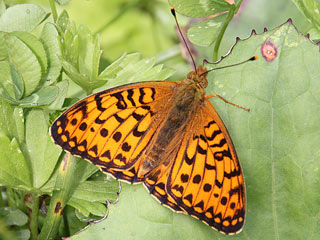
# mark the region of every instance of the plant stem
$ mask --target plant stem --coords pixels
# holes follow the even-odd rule
[[[58,17],[56,8],[54,0],[49,0],[51,10],[53,17],[54,23],[56,23]]]
[[[86,168],[83,167],[83,162],[67,153],[63,159],[58,170],[56,179],[55,184],[55,190],[53,191],[51,200],[48,208],[47,215],[45,219],[39,235],[37,240],[58,239],[57,235],[59,231],[59,227],[63,217],[63,209],[67,204],[73,193],[80,183],[83,175]]]
[[[39,197],[38,195],[34,193],[32,196],[33,200],[32,207],[31,224],[31,239],[35,240],[37,239],[38,231],[38,222],[39,204]]]
[[[217,61],[218,59],[218,53],[221,42],[227,27],[239,9],[243,0],[241,0],[236,4],[238,5],[234,5],[234,4],[230,6],[230,11],[229,9],[228,15],[225,21],[222,25],[219,30],[217,39],[215,45],[213,53],[213,62]]]

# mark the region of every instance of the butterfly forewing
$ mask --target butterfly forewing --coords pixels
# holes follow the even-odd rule
[[[141,155],[146,147],[150,142],[162,118],[160,113],[165,112],[166,106],[173,92],[176,82],[143,82],[114,88],[94,94],[80,101],[72,106],[57,119],[56,119],[51,128],[51,135],[56,144],[60,145],[63,149],[88,160],[100,167],[104,171],[110,173],[118,178],[132,182],[142,180],[137,178],[136,172],[142,159]]]

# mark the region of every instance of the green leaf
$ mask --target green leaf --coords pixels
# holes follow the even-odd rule
[[[1,15],[0,20],[0,31],[10,32],[17,31],[31,32],[33,30],[43,21],[45,20],[47,16],[44,10],[38,6],[33,4],[18,4],[20,5],[15,5],[9,8]]]
[[[68,203],[68,205],[73,207],[76,211],[76,215],[79,220],[83,222],[88,222],[94,220],[96,220],[97,216],[102,217],[107,213],[107,209],[106,204],[101,203],[96,201],[95,202],[91,202],[79,199],[75,199],[71,198]]]
[[[105,203],[106,199],[110,201],[115,201],[117,197],[116,193],[119,189],[119,185],[117,181],[110,179],[111,180],[103,181],[88,181],[82,182],[79,186],[75,191],[72,197],[74,200],[79,199],[93,202],[95,201],[103,203]]]
[[[28,148],[29,154],[31,160],[33,177],[33,185],[35,188],[39,188],[48,180],[54,169],[61,151],[61,149],[53,143],[48,133],[47,117],[42,110],[36,109],[32,109],[29,113],[26,118],[26,143]]]
[[[173,7],[174,7],[177,12],[190,17],[204,17],[227,11],[229,10],[230,4],[227,2],[223,0],[169,0],[169,4]]]
[[[163,80],[171,76],[174,72],[172,69],[165,68],[161,65],[155,65],[156,61],[156,57],[149,58],[145,58],[141,59],[141,54],[135,53],[134,54],[124,55],[119,59],[109,66],[101,73],[99,77],[104,78],[108,76],[113,77],[112,81],[109,81],[107,85],[102,88],[117,86],[128,83],[135,82],[147,81],[156,80]]]
[[[25,43],[29,48],[35,55],[41,66],[41,71],[43,76],[47,70],[48,64],[46,53],[44,48],[40,40],[39,40],[33,35],[29,33],[23,32],[13,32],[9,35],[15,36]]]
[[[15,97],[15,99],[19,100],[23,96],[24,88],[23,80],[21,75],[18,70],[17,70],[13,64],[10,64],[10,70],[12,81],[12,87],[14,91]],[[7,89],[8,89],[8,87],[4,87]],[[9,79],[8,83],[10,81]]]
[[[22,107],[36,107],[48,105],[52,103],[58,97],[59,91],[58,87],[54,86],[48,86],[46,87],[42,87],[40,90],[25,98],[20,101],[14,102],[18,105]]]
[[[117,181],[113,180],[107,181],[86,181],[80,184],[78,188],[75,191],[72,197],[68,203],[68,205],[72,206],[86,216],[89,216],[90,213],[97,216],[104,216],[106,213],[106,199],[112,202],[116,200],[117,196],[116,192],[117,193],[119,189],[119,185]]]
[[[31,180],[29,167],[21,151],[15,138],[11,140],[1,132],[0,133],[0,185],[14,187],[12,188],[22,187],[22,188],[31,186]]]
[[[61,36],[66,31],[69,25],[69,18],[68,14],[66,10],[63,10],[59,16],[57,20],[56,27],[57,25],[58,31],[59,29]]]
[[[15,36],[8,34],[6,38],[7,50],[8,50],[9,62],[12,63],[19,72],[22,77],[23,81],[24,81],[25,91],[24,95],[27,96],[29,95],[36,89],[40,82],[42,73],[41,65],[38,60],[36,55],[32,51],[25,43]]]
[[[20,144],[24,139],[24,120],[23,111],[21,108],[15,107],[2,100],[0,100],[0,107],[1,111],[0,116],[0,131],[2,132],[11,139],[13,138],[17,139]]]
[[[235,107],[216,98],[210,99],[225,123],[232,138],[240,160],[246,181],[247,203],[246,223],[242,232],[234,236],[226,236],[212,229],[198,220],[186,215],[175,213],[157,203],[141,186],[133,186],[123,185],[119,203],[110,206],[109,216],[106,220],[89,228],[72,238],[77,239],[117,238],[122,239],[317,239],[320,233],[319,214],[320,194],[317,190],[320,184],[320,126],[320,68],[319,47],[297,31],[291,22],[287,23],[271,31],[237,42],[228,56],[213,67],[220,67],[241,62],[257,54],[258,60],[241,65],[210,72],[207,77],[210,86],[206,89],[207,95],[217,93],[233,103],[250,108],[250,113]],[[262,53],[271,54],[267,51],[262,51],[266,44],[277,50],[277,54],[269,55],[268,62]]]
[[[0,216],[5,218],[5,223],[7,226],[18,225],[16,226],[21,226],[25,225],[28,221],[28,219],[27,215],[20,210],[19,209],[7,208],[0,208]]]
[[[23,89],[23,83],[21,77],[21,76],[14,66],[15,65],[13,65],[6,61],[1,61],[0,64],[0,96],[5,99],[12,101],[17,97],[18,99],[21,97]]]
[[[21,230],[17,230],[15,233],[15,234],[19,240],[29,240],[30,238],[30,230],[28,229],[19,229]]]
[[[61,68],[62,67],[61,63],[59,59],[59,56],[61,56],[60,47],[58,39],[58,32],[54,25],[50,23],[46,23],[43,29],[41,34],[40,41],[42,42],[46,52],[46,54],[48,58],[48,71],[45,76],[46,80],[46,85],[48,85],[52,83],[57,79],[60,74]]]
[[[79,73],[89,77],[87,81],[91,82],[95,80],[95,79],[98,75],[100,56],[102,52],[102,50],[100,50],[100,44],[98,36],[96,36],[92,35],[88,28],[81,24],[78,30],[79,42]]]
[[[209,47],[212,43],[213,44],[217,37],[218,36],[216,36],[220,27],[224,21],[226,17],[226,13],[222,15],[218,16],[207,20],[193,26],[188,30],[187,35],[189,40],[193,43],[199,46],[205,47]]]
[[[62,47],[63,59],[61,59],[62,65],[67,75],[76,83],[89,94],[92,90],[105,84],[106,80],[98,77],[99,63],[101,54],[100,45],[98,37],[93,35],[88,28],[81,24],[77,30],[74,23],[69,22],[66,30],[62,37],[61,42]]]

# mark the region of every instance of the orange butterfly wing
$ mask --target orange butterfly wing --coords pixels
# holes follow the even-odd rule
[[[137,172],[143,159],[141,156],[148,145],[152,140],[157,129],[162,120],[165,116],[166,106],[173,93],[173,89],[177,84],[177,82],[154,81],[130,84],[117,87],[96,93],[83,99],[72,106],[53,122],[51,129],[51,135],[55,143],[59,145],[65,150],[74,155],[79,156],[91,162],[101,168],[102,171],[109,173],[118,179],[124,180],[132,183],[142,181],[144,176],[137,177]]]
[[[208,99],[205,99],[204,105],[200,107],[197,115],[195,115],[185,132],[182,140],[177,148],[179,148],[175,156],[172,156],[172,164],[166,168],[164,166],[160,166],[152,172],[159,172],[160,168],[162,174],[154,174],[150,173],[146,179],[145,184],[151,193],[156,197],[164,204],[174,209],[171,205],[176,205],[186,213],[199,219],[219,231],[226,234],[234,234],[240,231],[244,225],[246,200],[244,180],[237,155],[227,130],[222,121],[212,106]]]

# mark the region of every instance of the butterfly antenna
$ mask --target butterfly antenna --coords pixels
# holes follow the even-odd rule
[[[201,74],[200,76],[207,74],[209,72],[214,71],[212,70],[216,70],[232,67],[237,66],[245,63],[250,61],[254,61],[258,59],[258,57],[256,56],[254,56],[244,61],[234,64],[229,65],[216,68],[211,69]],[[205,59],[203,63],[206,64],[213,64],[215,63],[209,62],[206,60]]]
[[[179,32],[181,37],[182,38],[184,43],[191,58],[192,62],[194,66],[195,71],[197,74],[197,70],[195,62],[190,49],[185,39],[178,22],[177,19],[176,15],[175,10],[172,6],[170,9],[172,14],[174,18]]]

